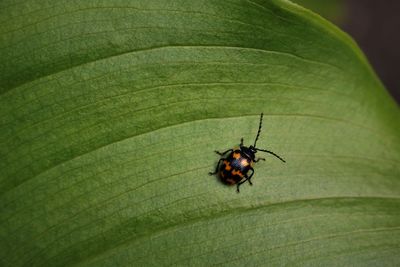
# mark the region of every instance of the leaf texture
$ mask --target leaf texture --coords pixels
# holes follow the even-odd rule
[[[5,1],[0,4],[0,266],[155,266],[178,265],[187,266],[300,265],[393,266],[400,263],[400,116],[398,107],[382,86],[359,49],[348,36],[318,16],[289,2],[276,0],[122,1]],[[286,165],[272,157],[256,164],[252,187],[244,183],[239,194],[206,173],[214,169],[219,157],[212,152],[236,146],[243,136],[246,145],[254,141],[260,112],[264,112],[264,123],[258,146],[274,151],[287,160]]]

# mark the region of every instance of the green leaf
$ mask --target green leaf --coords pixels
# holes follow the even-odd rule
[[[399,108],[384,89],[360,51],[348,36],[318,16],[289,2],[276,0],[120,1],[20,1],[2,0],[0,4],[0,266],[81,266],[252,265],[358,265],[393,266],[400,262],[400,120]],[[254,186],[242,185],[240,194],[207,174],[217,165],[218,157],[213,151],[234,147],[243,136],[246,144],[251,144],[256,136],[260,112],[264,112],[263,128],[258,146],[275,152],[287,160],[286,164],[270,156],[255,165]]]
[[[342,24],[345,19],[345,15],[347,12],[345,2],[345,0],[326,0],[322,1],[318,0],[293,0],[292,2],[296,3],[313,11],[319,14],[323,17],[333,22],[337,25]]]

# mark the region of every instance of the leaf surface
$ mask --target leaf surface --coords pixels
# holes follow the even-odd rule
[[[0,266],[80,266],[249,265],[367,265],[392,266],[400,263],[400,110],[378,80],[361,52],[348,36],[313,13],[285,1],[238,0],[160,1],[16,1],[4,0],[0,5]],[[252,187],[244,183],[239,194],[207,173],[215,168],[218,158],[213,150],[224,150],[237,145],[242,137],[248,145],[253,144],[261,111],[264,115],[263,128],[258,146],[275,152],[286,160],[286,165],[271,156],[256,164]]]

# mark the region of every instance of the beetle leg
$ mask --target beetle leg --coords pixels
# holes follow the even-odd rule
[[[254,162],[257,162],[261,160],[265,161],[265,158],[256,158],[258,159],[254,160]]]
[[[248,181],[248,179],[246,176],[245,180],[242,181],[237,184],[237,193],[241,193],[240,192],[239,188],[241,184],[246,183],[244,182]]]
[[[240,192],[239,188],[240,184],[237,184],[237,193],[241,193]]]
[[[249,184],[252,185],[252,183],[250,179],[251,179],[254,174],[254,170],[251,166],[249,170],[253,171],[252,172],[249,177],[248,175],[247,177],[247,173],[245,176],[247,179],[245,180],[248,180]]]
[[[249,177],[247,174],[244,176],[245,179],[237,184],[237,190],[238,194],[240,192],[239,188],[241,184],[246,183],[244,182],[248,181],[250,185],[253,185],[250,179],[251,179],[254,173],[254,169],[252,168],[249,169],[253,172],[250,175]]]
[[[215,152],[215,153],[221,156],[222,156],[229,152],[233,152],[233,149],[230,149],[226,150],[227,151],[220,153],[222,152],[216,151]]]
[[[221,158],[218,162],[217,166],[216,167],[215,172],[209,172],[209,175],[214,175],[218,173],[219,168],[221,161],[225,160]]]
[[[240,147],[244,146],[243,145],[243,141],[244,142],[243,138],[241,138]]]

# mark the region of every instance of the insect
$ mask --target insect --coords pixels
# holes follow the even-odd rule
[[[263,113],[261,113],[260,118],[259,126],[257,135],[254,142],[254,145],[250,145],[249,147],[244,146],[243,142],[243,138],[241,138],[240,145],[232,149],[229,149],[224,152],[214,151],[221,157],[214,172],[209,172],[209,175],[214,175],[218,174],[220,178],[225,184],[232,185],[237,184],[237,192],[240,192],[239,188],[241,184],[245,183],[247,181],[252,185],[251,179],[254,173],[253,163],[257,162],[261,160],[266,160],[263,158],[255,158],[255,154],[259,151],[265,152],[273,155],[279,159],[283,162],[285,162],[285,160],[273,152],[263,149],[257,148],[256,144],[261,132]],[[227,153],[227,157],[224,157]],[[251,171],[251,174],[248,173]]]

